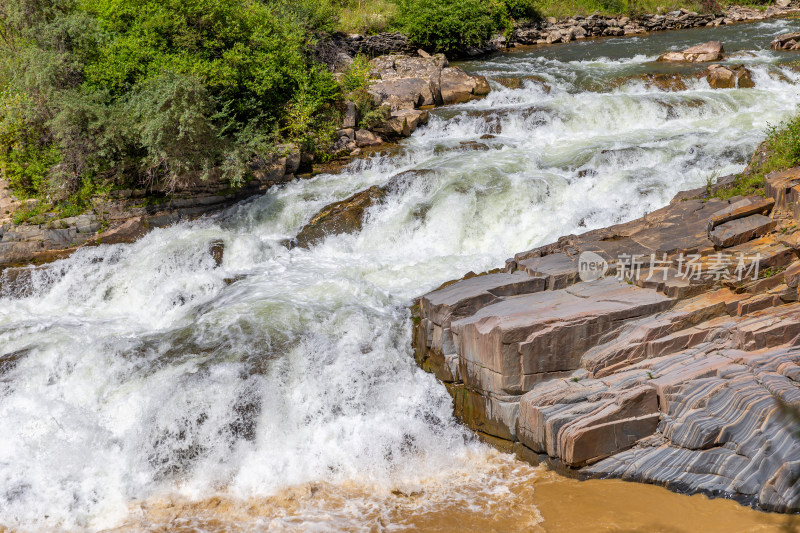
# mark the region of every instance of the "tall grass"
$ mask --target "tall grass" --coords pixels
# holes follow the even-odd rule
[[[397,5],[392,0],[346,0],[339,15],[340,30],[349,33],[372,34],[390,30],[397,11]]]

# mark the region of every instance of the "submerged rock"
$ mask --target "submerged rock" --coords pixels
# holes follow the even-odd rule
[[[301,229],[296,238],[296,245],[303,248],[307,248],[322,241],[328,235],[357,232],[362,228],[365,213],[368,208],[379,202],[386,196],[386,192],[380,187],[374,186],[359,192],[341,201],[328,205],[315,215],[308,224]]]
[[[734,66],[727,66],[715,64],[708,67],[706,78],[710,86],[715,89],[730,88],[751,88],[755,86],[750,71],[742,65]]]

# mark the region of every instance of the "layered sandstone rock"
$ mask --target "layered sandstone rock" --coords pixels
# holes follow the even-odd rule
[[[454,398],[456,414],[473,428],[527,458],[548,457],[584,476],[609,476],[664,485],[677,490],[732,497],[767,510],[800,511],[800,495],[794,475],[800,468],[799,430],[782,414],[785,409],[800,409],[800,305],[798,301],[800,235],[791,217],[800,174],[795,170],[770,177],[769,198],[755,197],[703,201],[685,198],[636,221],[575,236],[519,254],[507,262],[505,271],[461,280],[421,297],[414,333],[415,355],[419,364],[445,381]],[[580,255],[590,250],[608,262],[608,276],[592,282],[580,281]],[[734,277],[735,260],[723,272],[719,264],[722,257],[740,258],[745,274]],[[688,275],[688,256],[706,275]]]

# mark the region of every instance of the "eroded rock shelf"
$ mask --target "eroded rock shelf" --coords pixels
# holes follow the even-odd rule
[[[767,176],[767,198],[698,199],[701,190],[681,194],[669,205],[638,220],[579,235],[568,235],[551,244],[515,255],[502,271],[453,282],[420,298],[414,330],[414,349],[418,364],[445,382],[454,399],[456,415],[487,440],[532,462],[546,461],[581,477],[610,477],[661,485],[677,491],[728,497],[769,511],[792,512],[800,510],[800,443],[795,423],[785,412],[800,405],[800,304],[798,300],[800,233],[796,231],[795,209],[800,191],[800,168]],[[686,276],[686,257],[712,272],[720,257],[751,257],[747,276],[710,275]],[[609,264],[605,278],[581,282],[578,259],[583,252],[593,252]],[[637,277],[622,257],[641,256],[641,273]]]

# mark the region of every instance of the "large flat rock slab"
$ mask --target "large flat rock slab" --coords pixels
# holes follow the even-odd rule
[[[509,298],[483,308],[471,316],[451,322],[451,327],[456,347],[460,355],[461,375],[466,385],[482,390],[505,394],[520,394],[526,392],[546,374],[575,370],[579,366],[581,355],[626,320],[656,313],[667,309],[673,301],[653,290],[640,288],[612,278],[608,278],[589,283],[584,283],[565,289]]]

